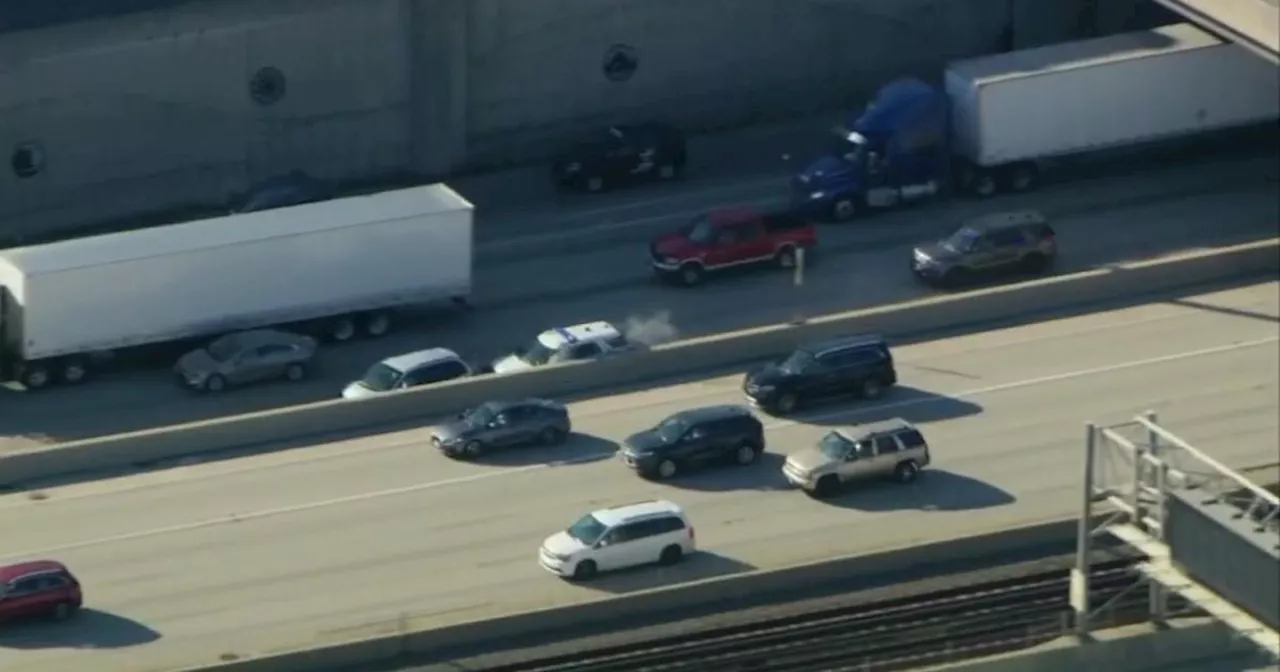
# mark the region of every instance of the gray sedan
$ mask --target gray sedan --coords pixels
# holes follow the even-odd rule
[[[533,444],[551,445],[563,442],[571,432],[571,425],[566,407],[557,402],[540,399],[528,399],[520,401],[491,401],[459,414],[457,419],[439,426],[432,432],[432,444],[448,456],[474,458],[494,449]]]
[[[317,350],[317,342],[310,337],[268,329],[260,329],[229,334],[214,341],[204,348],[190,352],[180,358],[174,370],[183,385],[199,391],[219,392],[229,387],[268,380],[281,379],[296,381],[304,379]]]

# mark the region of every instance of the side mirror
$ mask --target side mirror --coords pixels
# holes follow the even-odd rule
[[[609,545],[609,541],[606,539],[601,539],[592,546],[597,549],[603,548]]]

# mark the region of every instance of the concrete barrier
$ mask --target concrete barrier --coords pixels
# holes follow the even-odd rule
[[[1164,291],[1263,273],[1280,273],[1280,238],[1248,244],[977,291],[819,317],[799,325],[776,325],[683,341],[656,347],[645,353],[591,363],[573,363],[512,374],[461,380],[361,401],[337,400],[0,454],[0,485],[10,486],[79,473],[127,468],[169,459],[400,422],[442,417],[487,400],[530,396],[561,397],[604,387],[626,385],[687,374],[691,369],[724,367],[760,360],[785,352],[799,343],[847,333],[872,332],[899,337],[1077,307],[1127,296]]]
[[[1077,521],[1073,518],[1028,525],[1008,530],[814,562],[776,570],[752,572],[643,591],[610,598],[419,631],[407,631],[311,649],[191,668],[183,672],[324,672],[358,665],[421,660],[490,645],[499,651],[506,642],[543,636],[554,637],[582,624],[633,623],[647,617],[676,613],[723,603],[741,604],[742,598],[774,595],[783,598],[811,588],[848,581],[850,577],[869,577],[899,573],[911,567],[940,566],[964,560],[1005,559],[1030,551],[1070,545],[1076,537]]]

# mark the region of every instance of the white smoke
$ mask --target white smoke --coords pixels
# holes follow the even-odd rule
[[[679,339],[679,332],[672,319],[670,310],[661,310],[648,317],[638,316],[630,316],[626,318],[622,330],[627,339],[634,343],[652,347]]]

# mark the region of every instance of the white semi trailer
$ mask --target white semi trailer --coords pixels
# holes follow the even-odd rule
[[[438,302],[465,304],[472,287],[473,205],[444,185],[431,185],[297,206],[0,251],[0,378],[19,381],[28,389],[84,381],[98,364],[120,350],[215,336],[242,329],[276,326],[312,333],[331,341],[380,336],[393,328],[402,309]]]

